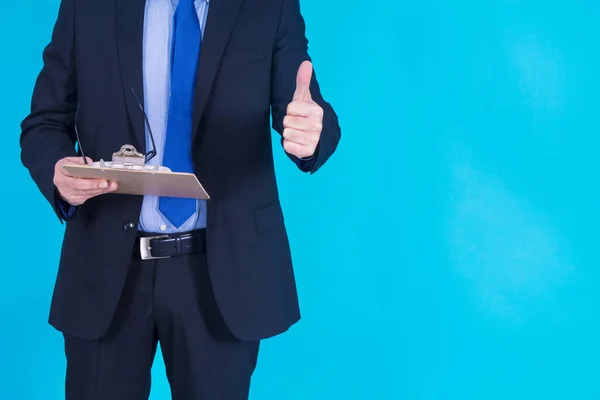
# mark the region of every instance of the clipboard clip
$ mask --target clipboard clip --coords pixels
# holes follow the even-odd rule
[[[126,166],[141,165],[145,165],[145,156],[137,151],[134,146],[129,144],[124,144],[118,152],[114,153],[113,152],[112,161],[113,164],[122,164]]]
[[[106,162],[102,159],[98,162],[94,162],[93,166],[112,169],[124,169],[143,170],[152,171],[171,172],[169,168],[162,166],[146,164],[146,156],[136,150],[135,146],[128,144],[124,144],[118,152],[113,153],[112,160],[111,162]]]

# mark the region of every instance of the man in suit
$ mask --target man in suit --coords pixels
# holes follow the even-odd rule
[[[287,155],[302,171],[315,173],[336,149],[341,134],[335,112],[323,99],[309,59],[299,0],[62,0],[52,38],[43,55],[44,64],[34,88],[31,112],[22,123],[21,143],[23,164],[66,228],[50,314],[50,323],[64,335],[67,362],[66,395],[68,399],[136,400],[149,398],[150,372],[157,344],[161,345],[173,399],[246,399],[261,340],[282,333],[300,318],[290,250],[273,167],[270,116]],[[82,163],[82,151],[91,160],[108,159],[124,144],[132,144],[139,150],[152,151],[151,136],[155,139],[157,156],[149,162],[196,174],[212,198],[208,201],[115,194],[117,183],[73,178],[62,169],[63,164]]]

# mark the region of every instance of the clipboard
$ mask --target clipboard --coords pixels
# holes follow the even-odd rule
[[[194,174],[174,172],[165,167],[145,165],[145,156],[137,152],[132,145],[124,145],[118,153],[114,153],[112,162],[102,161],[84,165],[74,164],[65,165],[61,167],[74,178],[100,179],[118,183],[118,189],[110,193],[137,195],[202,199],[207,200],[211,198]]]

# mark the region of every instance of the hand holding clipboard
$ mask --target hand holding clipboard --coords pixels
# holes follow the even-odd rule
[[[116,183],[117,187],[108,193],[115,193],[135,195],[143,195],[201,199],[209,199],[210,197],[194,174],[173,172],[165,167],[145,164],[145,156],[138,152],[132,145],[124,145],[119,152],[113,154],[112,162],[101,161],[90,164],[68,164],[62,165],[62,169],[67,172],[68,176],[75,178],[83,178],[92,180],[109,182],[109,186]]]

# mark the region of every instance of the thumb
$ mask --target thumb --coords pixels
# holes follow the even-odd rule
[[[293,101],[307,101],[312,100],[310,92],[310,85],[312,77],[313,71],[313,67],[311,61],[304,61],[300,66],[298,71],[296,85],[296,90],[293,97]]]
[[[83,158],[81,157],[67,157],[62,159],[57,162],[56,166],[60,171],[62,175],[67,176],[72,176],[62,167],[65,165],[71,164],[71,165],[75,164],[76,165],[83,165],[84,163]],[[92,160],[88,157],[86,157],[88,164],[92,164]]]
[[[82,157],[70,157],[65,160],[69,163],[82,165],[85,164],[85,163]],[[88,157],[86,157],[87,162],[88,164],[92,164],[92,159]]]
[[[81,157],[66,157],[60,161],[60,164],[74,164],[81,165],[85,164],[83,158]],[[88,157],[86,157],[87,162],[88,164],[92,164],[92,159]]]

